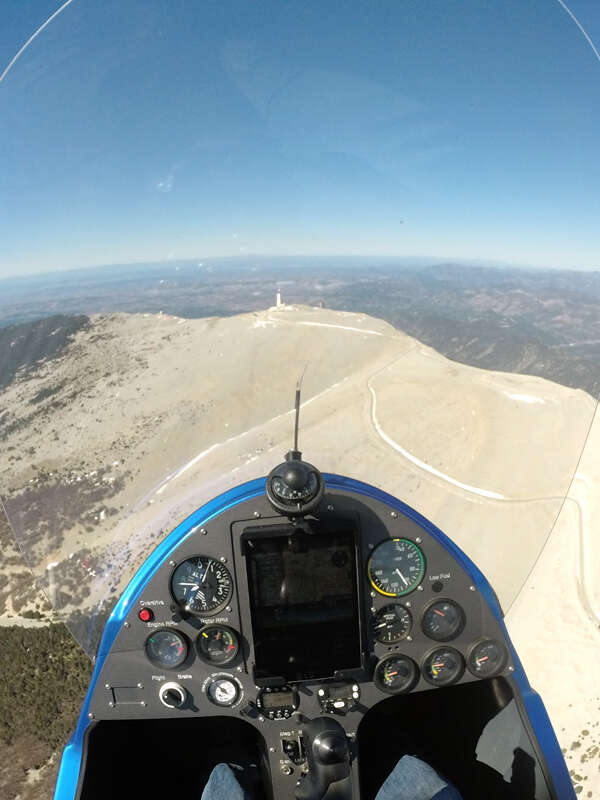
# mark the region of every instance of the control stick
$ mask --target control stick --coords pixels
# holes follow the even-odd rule
[[[326,797],[326,800],[352,800],[352,790],[349,747],[344,729],[335,718],[319,717],[303,726],[303,739],[306,755],[308,771],[296,784],[295,794],[296,800],[321,800]]]

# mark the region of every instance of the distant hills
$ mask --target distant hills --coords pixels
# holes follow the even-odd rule
[[[259,310],[273,304],[278,287],[287,302],[365,313],[386,321],[454,360],[482,368],[536,375],[598,395],[600,391],[600,273],[473,266],[453,263],[419,264],[373,258],[245,258],[102,267],[0,281],[0,388],[11,378],[23,352],[59,352],[62,339],[51,342],[45,322],[9,331],[6,325],[33,321],[56,314],[77,316],[76,322],[61,322],[62,336],[67,336],[86,323],[82,315],[114,311],[155,313],[159,311],[188,318],[219,317]],[[13,354],[6,351],[16,332],[18,345]]]

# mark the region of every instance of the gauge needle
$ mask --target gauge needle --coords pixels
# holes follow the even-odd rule
[[[434,609],[434,613],[440,616],[444,617],[445,615],[444,613],[436,609]]]
[[[395,571],[399,576],[402,580],[404,582],[405,586],[408,586],[409,584],[405,577],[403,575],[397,567],[395,570]]]
[[[388,626],[387,625],[386,621],[375,626],[376,628],[377,629]]]
[[[180,585],[183,586],[190,586],[194,588],[194,589],[198,589],[200,584],[196,583],[191,583],[181,582]]]

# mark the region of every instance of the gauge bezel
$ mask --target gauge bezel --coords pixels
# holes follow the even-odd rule
[[[387,603],[376,610],[371,619],[371,624],[373,636],[376,642],[385,645],[393,645],[405,640],[410,635],[414,622],[412,615],[409,610],[402,603],[396,602],[391,603]],[[409,624],[406,632],[396,639],[390,640],[384,640],[380,638],[375,631],[375,624],[380,614],[390,607],[394,607],[396,606],[400,607],[408,616],[409,620]]]
[[[387,694],[394,695],[398,695],[405,694],[412,690],[418,683],[420,675],[420,670],[418,664],[410,657],[402,653],[394,652],[382,657],[376,664],[373,675],[373,683],[379,690]],[[401,689],[394,689],[386,686],[379,678],[379,669],[389,661],[400,659],[409,663],[413,671],[412,677]]]
[[[209,677],[209,678],[202,687],[208,701],[214,706],[221,709],[233,708],[240,704],[243,698],[244,692],[243,686],[239,680],[233,675],[216,673]],[[210,692],[210,688],[215,685],[218,681],[229,681],[236,689],[236,697],[231,703],[223,704],[216,701]]]
[[[461,652],[450,646],[446,645],[441,647],[437,647],[429,651],[422,660],[421,667],[421,673],[424,680],[430,685],[436,687],[445,687],[457,683],[464,675],[466,667],[465,659]],[[427,664],[436,654],[443,651],[451,651],[458,659],[459,667],[456,673],[449,679],[441,682],[432,678],[428,677],[426,669]]]
[[[502,673],[505,669],[509,659],[509,655],[506,645],[499,639],[492,637],[482,637],[472,644],[468,651],[466,659],[466,664],[469,671],[473,676],[482,679],[494,677]],[[484,673],[475,670],[472,666],[472,658],[478,647],[487,643],[493,643],[499,647],[502,653],[502,658],[500,666],[490,672]]]
[[[381,541],[375,547],[370,554],[367,563],[367,576],[370,584],[377,593],[385,597],[396,599],[408,595],[417,589],[421,584],[424,578],[426,571],[427,561],[424,553],[420,546],[414,541],[407,537],[392,537]],[[395,593],[386,592],[377,586],[371,574],[371,563],[378,550],[391,542],[405,542],[412,546],[419,553],[421,560],[421,569],[417,580],[410,586],[401,592]]]
[[[421,615],[420,626],[423,633],[428,639],[437,642],[449,642],[454,640],[460,636],[464,630],[466,625],[466,613],[460,604],[452,598],[445,598],[443,597],[434,599],[425,606]],[[430,610],[435,606],[444,603],[448,603],[455,607],[460,613],[460,621],[457,628],[451,635],[442,637],[433,635],[425,630],[425,619]]]
[[[204,626],[200,629],[196,638],[196,650],[199,658],[205,663],[214,667],[219,667],[231,664],[237,657],[240,651],[240,636],[236,630],[227,625],[219,623],[211,623]],[[216,661],[211,659],[202,649],[201,644],[201,640],[202,634],[213,629],[217,629],[224,630],[232,636],[235,647],[235,651],[223,660]]]
[[[209,618],[218,614],[229,605],[233,596],[234,588],[234,584],[233,575],[226,565],[219,557],[203,554],[197,554],[188,556],[174,566],[169,577],[169,590],[170,594],[177,606],[182,612],[202,618]],[[177,598],[173,589],[173,579],[176,572],[184,563],[201,558],[210,559],[216,563],[228,573],[230,582],[229,592],[227,598],[214,608],[209,611],[198,611],[188,607]]]
[[[186,636],[178,630],[168,627],[162,627],[150,632],[146,638],[144,644],[144,651],[147,659],[155,666],[165,670],[178,670],[189,658],[191,650],[189,642]],[[181,639],[185,649],[184,656],[176,665],[167,665],[151,655],[148,649],[148,643],[151,637],[161,634],[166,632],[173,634]]]

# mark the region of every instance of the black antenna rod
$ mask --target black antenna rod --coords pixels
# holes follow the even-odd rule
[[[292,458],[297,459],[301,459],[301,454],[298,449],[299,422],[301,395],[302,382],[308,365],[305,365],[304,369],[296,384],[295,407],[295,417],[294,440],[294,446]]]

